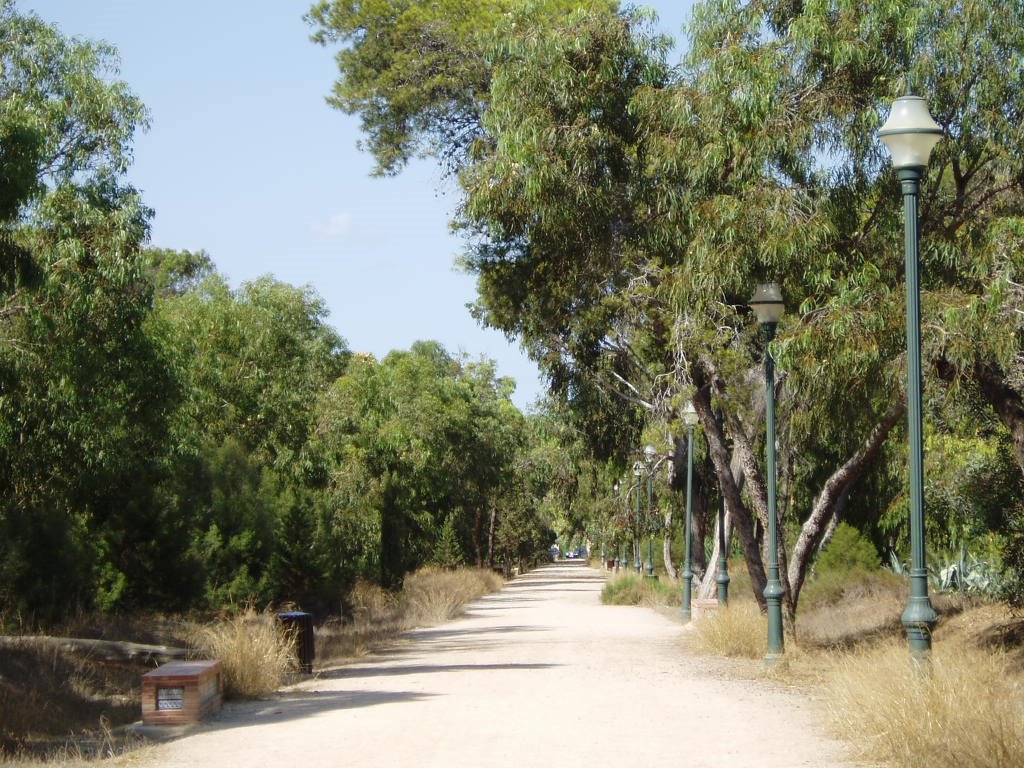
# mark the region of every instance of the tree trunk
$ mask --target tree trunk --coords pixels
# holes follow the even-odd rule
[[[475,557],[475,564],[477,568],[483,568],[483,547],[482,543],[483,523],[483,507],[477,506],[474,513],[474,524],[473,541]]]
[[[713,547],[707,570],[700,583],[698,590],[698,597],[702,599],[711,599],[717,597],[717,582],[718,562],[721,555],[719,526],[717,514],[713,531],[714,531]],[[725,550],[727,554],[731,549],[731,537],[732,533],[729,516],[725,516],[724,521],[726,545]]]
[[[851,486],[863,473],[867,466],[877,454],[890,432],[905,412],[905,404],[901,401],[892,407],[872,430],[866,439],[852,456],[829,477],[817,498],[810,514],[802,529],[794,548],[788,575],[792,598],[792,609],[794,613],[805,578],[811,554],[818,544],[826,528],[835,515],[841,500]]]
[[[763,592],[766,585],[765,570],[755,535],[753,517],[743,502],[731,470],[729,457],[725,444],[725,435],[719,428],[712,409],[709,386],[705,385],[697,390],[693,402],[708,440],[709,450],[725,500],[727,512],[734,528],[738,533],[751,579],[753,594],[762,610],[767,610]]]
[[[727,417],[733,437],[734,451],[742,462],[744,473],[748,480],[748,495],[752,502],[757,518],[765,532],[769,531],[768,512],[768,502],[766,485],[751,444],[738,418],[731,414]],[[780,581],[785,592],[785,603],[791,624],[795,616],[795,606],[789,581],[784,529],[778,504],[776,510],[777,519],[776,534]]]
[[[675,475],[678,471],[680,465],[679,460],[680,440],[677,436],[673,438],[674,452],[672,460],[672,476],[669,483],[669,501],[666,505],[666,510],[664,515],[663,540],[662,544],[663,552],[663,563],[667,574],[672,581],[676,581],[679,577],[677,570],[672,559],[671,547],[675,517],[675,506],[672,502],[672,491],[675,486]],[[685,495],[683,501],[683,510],[685,510]],[[681,512],[680,519],[684,516],[685,512]]]
[[[691,526],[692,524],[692,557],[691,568],[697,580],[702,580],[708,569],[707,555],[705,545],[707,534],[708,510],[708,497],[706,484],[703,480],[704,473],[694,472],[694,494]]]
[[[496,506],[492,503],[490,511],[490,516],[487,543],[487,566],[490,570],[494,568],[494,548],[496,525],[497,510]]]

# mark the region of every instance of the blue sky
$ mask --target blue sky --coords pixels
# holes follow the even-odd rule
[[[31,10],[67,34],[111,42],[121,54],[121,76],[150,109],[152,127],[135,140],[135,161],[128,177],[156,212],[151,241],[161,247],[207,251],[233,285],[267,274],[296,285],[312,285],[328,304],[330,322],[355,350],[381,356],[421,339],[437,339],[450,351],[496,359],[499,373],[517,380],[516,404],[525,409],[543,389],[535,365],[499,332],[479,327],[465,308],[475,297],[474,278],[453,268],[463,244],[447,228],[458,199],[456,189],[428,162],[417,163],[395,178],[370,178],[371,158],[357,149],[358,121],[327,106],[324,99],[336,75],[332,50],[312,44],[303,17],[312,0],[175,0],[16,0],[18,9]],[[693,2],[647,2],[658,11],[662,29],[677,36]]]

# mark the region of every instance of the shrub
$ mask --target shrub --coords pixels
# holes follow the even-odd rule
[[[816,571],[820,573],[831,571],[877,570],[882,562],[873,544],[855,528],[845,523],[840,523],[829,545],[817,558]]]
[[[891,642],[873,650],[837,658],[831,679],[827,682],[827,707],[836,733],[854,743],[868,760],[886,760],[897,766],[908,766],[996,768],[1024,764],[1024,698],[1019,681],[1007,676],[1008,658],[1002,653],[982,650],[960,643],[945,643],[934,651],[929,668],[917,668],[909,659],[904,642]]]
[[[224,693],[226,698],[256,698],[271,693],[279,687],[285,674],[295,663],[292,638],[277,624],[276,617],[268,612],[258,613],[250,607],[235,615],[197,629],[192,639],[193,655],[219,660],[223,666]]]
[[[728,606],[719,608],[714,614],[702,617],[693,622],[692,641],[697,651],[706,654],[753,659],[762,658],[766,651],[766,620],[756,603],[732,603]]]
[[[602,603],[610,605],[639,605],[651,607],[681,605],[681,586],[656,579],[626,574],[610,579],[604,586],[601,597]]]

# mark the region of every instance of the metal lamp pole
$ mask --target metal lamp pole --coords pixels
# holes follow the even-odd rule
[[[728,603],[728,593],[730,578],[728,571],[728,554],[726,550],[727,542],[725,527],[725,508],[724,493],[719,488],[718,511],[719,548],[718,571],[716,578],[718,603],[725,607]],[[720,408],[716,413],[716,420],[718,425],[719,433],[724,435],[724,418]]]
[[[692,582],[693,578],[692,565],[692,504],[693,470],[694,430],[698,420],[698,416],[692,402],[688,402],[682,412],[682,419],[687,429],[688,436],[687,457],[687,471],[684,562],[682,602],[682,621],[687,622],[691,621],[692,611]]]
[[[633,551],[634,557],[634,570],[638,576],[642,570],[642,565],[640,555],[640,527],[641,505],[641,480],[643,472],[643,464],[638,459],[633,466],[633,471],[636,478],[636,488],[635,517]]]
[[[931,652],[931,632],[938,618],[929,599],[924,542],[925,532],[922,418],[922,376],[921,371],[919,226],[918,205],[920,182],[931,152],[942,136],[942,129],[932,118],[924,99],[909,94],[895,100],[888,118],[878,135],[889,150],[901,181],[904,207],[906,295],[907,380],[911,546],[910,597],[901,619],[906,631],[911,657],[916,661],[926,661]]]
[[[648,547],[647,578],[654,578],[653,544],[654,538],[653,495],[653,477],[657,452],[653,445],[647,445],[644,450],[647,472],[647,505]]]
[[[762,326],[765,340],[766,440],[767,484],[769,529],[769,572],[764,594],[767,603],[768,623],[767,652],[764,664],[771,666],[781,659],[784,653],[782,602],[785,592],[780,580],[778,552],[776,497],[774,363],[770,348],[778,323],[784,312],[784,304],[780,288],[776,283],[760,285],[749,302]]]

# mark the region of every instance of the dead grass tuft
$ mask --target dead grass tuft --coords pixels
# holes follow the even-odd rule
[[[429,625],[444,622],[459,615],[466,604],[501,587],[502,581],[498,575],[488,570],[472,569],[446,570],[432,567],[428,567],[409,575],[400,596],[403,618],[410,627]]]
[[[766,651],[767,633],[766,620],[755,602],[731,602],[729,606],[719,608],[712,614],[695,620],[690,638],[696,650],[701,653],[731,657],[754,659],[762,658]]]
[[[1005,653],[982,650],[963,642],[936,643],[930,669],[918,669],[910,662],[904,641],[891,641],[870,650],[837,657],[826,683],[826,704],[837,734],[851,741],[869,760],[887,760],[896,766],[928,765],[932,768],[953,768],[969,764],[975,768],[1004,768],[1011,765],[1024,765],[1024,687],[1020,679],[1006,675],[1009,659]]]
[[[198,627],[193,634],[191,645],[197,656],[221,661],[223,668],[224,698],[257,698],[271,693],[279,687],[287,671],[295,665],[292,640],[278,624],[274,614],[267,612],[259,613],[250,607],[239,613],[208,625]]]

